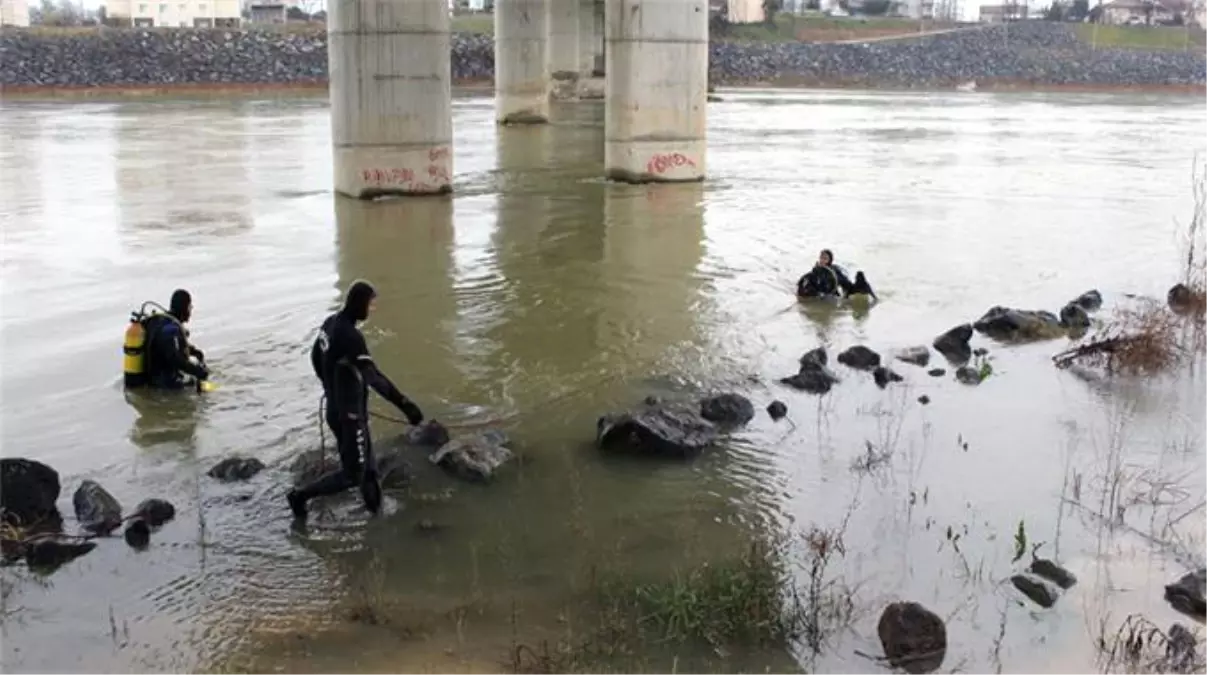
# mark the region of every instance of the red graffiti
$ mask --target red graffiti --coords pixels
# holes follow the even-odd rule
[[[647,172],[653,174],[661,174],[672,168],[686,166],[694,168],[696,164],[692,159],[680,153],[676,152],[675,153],[654,155],[647,163]]]
[[[362,179],[365,181],[379,184],[398,185],[410,183],[414,181],[415,177],[414,173],[411,169],[401,168],[390,168],[386,169],[376,168],[362,170]]]
[[[448,157],[449,153],[449,148],[446,146],[437,147],[431,148],[428,153],[430,163],[431,162],[435,162],[440,159]]]

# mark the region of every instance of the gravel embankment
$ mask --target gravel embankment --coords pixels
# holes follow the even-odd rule
[[[855,44],[748,43],[714,42],[710,65],[713,83],[787,82],[895,87],[943,86],[968,81],[1041,85],[1128,86],[1201,85],[1207,82],[1207,59],[1197,51],[1091,50],[1064,25],[1038,22],[947,33],[914,39]],[[287,84],[325,81],[327,74],[326,34],[319,32],[165,29],[146,30],[118,29],[55,32],[7,28],[0,32],[0,87],[78,87],[169,86],[177,84]],[[494,73],[492,37],[457,33],[453,37],[452,73],[456,82],[488,81]]]

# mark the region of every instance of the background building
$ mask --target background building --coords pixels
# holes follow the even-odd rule
[[[0,0],[0,25],[26,26],[30,26],[30,20],[29,9],[27,0]]]
[[[241,0],[106,0],[106,13],[108,21],[116,21],[142,27],[238,27],[241,22]]]

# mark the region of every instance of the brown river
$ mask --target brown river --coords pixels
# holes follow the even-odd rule
[[[916,599],[947,619],[950,647],[942,670],[1060,672],[1095,669],[1095,640],[1137,611],[1164,627],[1179,616],[1161,598],[1161,587],[1203,560],[1205,390],[1202,368],[1156,382],[1096,380],[1051,367],[1063,341],[1008,347],[975,338],[993,354],[995,374],[975,389],[899,362],[905,381],[882,390],[851,370],[824,399],[782,387],[804,350],[865,344],[882,352],[923,343],[997,304],[1054,310],[1085,290],[1162,295],[1178,277],[1196,153],[1207,153],[1207,110],[1195,96],[731,91],[709,109],[709,180],[699,185],[627,187],[602,182],[603,105],[562,105],[548,127],[497,130],[490,98],[463,94],[454,100],[456,195],[363,204],[332,196],[328,106],[320,98],[0,104],[2,455],[36,458],[61,472],[65,515],[80,479],[96,478],[128,507],[149,496],[172,499],[179,513],[140,553],[115,537],[47,577],[5,567],[2,664],[5,671],[497,671],[507,668],[515,642],[534,643],[568,632],[578,597],[596,573],[667,579],[688,566],[733,555],[760,528],[843,527],[845,550],[827,573],[853,590],[854,615],[828,633],[824,648],[733,654],[651,646],[647,670],[886,670],[857,652],[880,654],[875,621],[887,601]],[[284,498],[292,457],[319,444],[319,389],[306,358],[316,328],[354,278],[374,281],[381,297],[365,332],[380,367],[431,416],[452,425],[492,424],[507,430],[520,457],[487,486],[460,482],[415,459],[416,482],[370,519],[352,494],[315,506],[307,533],[293,531]],[[743,432],[691,463],[664,463],[605,456],[593,447],[596,417],[654,395],[699,389],[743,392],[759,413]],[[165,304],[176,286],[194,294],[193,335],[221,388],[203,396],[123,395],[120,345],[130,311],[147,299]],[[849,268],[864,270],[882,297],[870,310],[802,310],[790,291],[824,246]],[[1042,554],[1057,558],[1081,580],[1052,609],[1038,610],[1004,581],[1015,571],[1013,538],[1020,520]],[[219,484],[205,470],[232,453],[259,457],[269,468],[245,483]],[[852,468],[869,447],[891,456],[865,471]],[[384,616],[368,622],[351,610],[371,596]],[[788,419],[773,423],[762,409],[775,398],[788,404]],[[1154,499],[1153,484],[1178,482],[1177,499]],[[403,428],[378,419],[374,434],[385,444]],[[1122,506],[1124,523],[1103,523]],[[1076,480],[1080,504],[1065,499]]]

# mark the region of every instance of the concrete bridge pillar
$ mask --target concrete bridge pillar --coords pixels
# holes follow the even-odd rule
[[[547,55],[552,83],[551,92],[555,100],[573,99],[576,95],[576,85],[579,78],[580,16],[580,0],[546,0],[549,6]]]
[[[596,10],[597,0],[578,0],[579,4],[578,14],[579,26],[578,45],[579,49],[578,58],[578,71],[580,80],[592,77],[596,67],[595,59],[597,51],[602,53],[602,26],[597,24]]]
[[[549,0],[497,0],[495,7],[495,64],[496,120],[502,124],[528,124],[549,122],[549,70],[546,52]]]
[[[607,0],[606,39],[605,170],[608,179],[634,183],[698,181],[705,177],[708,61],[708,0]]]
[[[356,198],[367,199],[383,195],[433,194],[451,191],[453,167],[451,151],[452,129],[449,18],[446,0],[333,0],[328,4],[329,70],[335,191]]]

